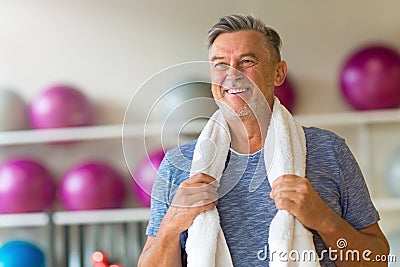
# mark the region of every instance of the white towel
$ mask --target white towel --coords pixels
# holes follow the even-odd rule
[[[273,183],[275,179],[284,174],[293,174],[304,177],[306,164],[306,141],[303,129],[275,97],[272,115],[264,146],[264,157],[269,183]],[[311,267],[320,265],[317,259],[312,234],[296,219],[288,211],[280,210],[271,222],[268,241],[270,254],[270,266],[306,266]],[[216,208],[212,210],[200,213],[189,228],[186,244],[188,267],[229,267],[233,265],[228,247],[220,224],[218,212]],[[190,174],[205,173],[215,178],[219,181],[223,172],[231,141],[229,128],[221,112],[217,110],[210,119],[202,131],[195,147]],[[296,262],[290,259],[296,255],[300,255]],[[280,253],[286,253],[286,257]],[[315,256],[310,258],[310,254]],[[303,255],[308,255],[304,259]]]

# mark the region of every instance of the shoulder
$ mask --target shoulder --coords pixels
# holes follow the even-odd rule
[[[310,167],[310,168],[314,166],[318,169],[324,169],[320,167],[325,167],[330,168],[335,167],[336,171],[340,164],[342,166],[343,157],[351,156],[351,152],[346,143],[344,139],[333,132],[328,130],[322,129],[315,127],[304,127],[305,136],[306,136],[307,159],[307,163]]]
[[[185,144],[172,148],[167,151],[158,171],[159,175],[160,176],[165,179],[168,180],[174,184],[180,184],[181,182],[189,177],[193,155],[194,147],[195,149],[196,140]]]
[[[332,131],[315,127],[303,127],[305,133],[307,149],[308,152],[318,151],[321,152],[338,152],[345,144],[345,140]]]
[[[197,140],[192,141],[179,146],[172,148],[167,151],[165,156],[168,161],[171,162],[175,162],[179,160],[185,159],[186,160],[192,161],[193,155],[193,154]]]
[[[333,132],[329,130],[319,128],[315,127],[303,127],[305,133],[306,139],[307,142],[314,143],[326,143],[334,145],[339,145],[339,146],[344,143],[344,139]]]

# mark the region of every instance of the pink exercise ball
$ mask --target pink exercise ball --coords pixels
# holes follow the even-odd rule
[[[52,176],[45,168],[42,164],[32,159],[24,158],[15,158],[7,160],[0,165],[0,213],[12,213],[35,212],[45,211],[51,207],[54,201],[55,195],[55,183]]]
[[[276,86],[274,92],[275,96],[277,96],[281,103],[283,105],[292,113],[293,113],[295,106],[295,90],[293,84],[288,76],[287,76],[283,84],[279,86]]]
[[[80,210],[101,209],[120,208],[123,204],[125,197],[125,189],[123,180],[119,173],[110,165],[104,162],[96,161],[90,161],[76,165],[69,170],[68,170],[61,180],[59,188],[59,195],[62,205],[68,210]]]
[[[93,116],[93,108],[89,100],[79,89],[66,85],[56,85],[48,88],[43,91],[34,98],[30,105],[29,115],[32,128],[39,129],[64,127],[85,126],[92,124]]]
[[[400,54],[392,48],[382,45],[366,46],[352,54],[351,54],[341,69],[340,78],[341,91],[344,97],[351,106],[357,110],[383,109],[388,108],[397,108],[400,104]]]
[[[134,172],[133,177],[134,175],[133,189],[135,197],[140,204],[145,207],[150,207],[151,197],[151,192],[155,177],[158,169],[164,157],[165,153],[163,149],[158,149],[153,151],[152,151],[141,160],[138,164]]]

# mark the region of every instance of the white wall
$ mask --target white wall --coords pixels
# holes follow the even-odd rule
[[[400,49],[400,2],[396,0],[386,0],[322,1],[318,0],[296,1],[249,0],[157,1],[153,0],[139,1],[74,0],[70,1],[34,0],[29,1],[9,0],[0,0],[0,85],[11,85],[28,101],[47,86],[57,82],[66,82],[78,85],[98,106],[97,123],[121,123],[125,109],[132,95],[146,79],[165,68],[180,63],[196,60],[207,60],[207,54],[204,43],[208,29],[221,16],[232,13],[252,13],[280,32],[283,42],[283,58],[288,62],[290,74],[297,88],[298,93],[296,113],[316,113],[340,111],[350,109],[341,98],[337,83],[341,64],[352,50],[370,42],[381,41]],[[124,165],[120,151],[120,144],[112,141],[103,143],[89,142],[59,150],[49,146],[35,145],[23,147],[1,147],[0,158],[23,153],[40,154],[58,177],[70,166],[81,159],[93,156],[109,157],[123,169]],[[150,96],[159,94],[160,88],[153,88],[142,98],[144,103]],[[138,114],[143,115],[138,107]]]
[[[0,5],[0,84],[11,84],[29,101],[41,90],[50,84],[63,81],[75,84],[83,90],[101,107],[97,116],[100,123],[120,123],[126,106],[133,93],[150,76],[171,65],[194,60],[206,60],[207,56],[204,41],[208,29],[220,16],[231,13],[253,13],[280,32],[284,42],[283,56],[288,62],[290,72],[299,92],[298,97],[297,113],[331,112],[349,108],[340,97],[337,84],[339,67],[349,53],[360,45],[373,41],[384,41],[400,49],[399,17],[400,2],[394,0],[322,1],[315,0],[303,1],[238,1],[207,0],[203,1],[151,1],[48,1],[44,0],[28,1],[1,0]]]

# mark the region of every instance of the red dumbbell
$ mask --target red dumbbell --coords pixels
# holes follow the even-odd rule
[[[97,251],[93,253],[91,257],[91,260],[94,265],[94,267],[124,267],[120,264],[109,264],[108,261],[107,256],[104,252],[98,251]]]
[[[106,254],[102,252],[98,251],[97,251],[93,253],[91,257],[91,260],[94,265],[94,267],[109,267],[109,263],[108,265]]]

